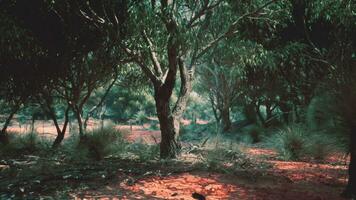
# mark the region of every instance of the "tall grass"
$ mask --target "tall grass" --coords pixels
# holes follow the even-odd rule
[[[65,152],[71,159],[76,160],[88,159],[101,160],[107,156],[111,155],[117,151],[121,151],[125,148],[126,142],[124,139],[124,134],[113,126],[106,126],[108,127],[99,128],[88,131],[81,139],[77,135],[73,135],[68,139],[64,142],[63,149]]]
[[[14,132],[8,132],[9,138],[9,144],[1,146],[0,147],[0,156],[20,156],[26,154],[32,154],[36,152],[43,151],[49,151],[51,146],[51,142],[47,139],[43,137],[38,136],[37,132],[24,133]]]
[[[326,159],[330,154],[340,151],[343,144],[335,137],[330,134],[323,132],[317,132],[311,131],[301,125],[291,125],[282,129],[267,139],[267,143],[270,147],[275,148],[278,152],[281,158],[285,160],[296,160],[310,159],[317,160],[321,161]]]
[[[88,159],[93,160],[101,160],[107,157],[118,157],[128,159],[137,159],[145,161],[156,159],[159,155],[159,149],[158,145],[150,145],[138,143],[129,143],[124,136],[128,133],[123,130],[119,130],[112,126],[96,129],[95,129],[86,133],[85,136],[81,139],[76,135],[73,136],[65,141],[63,148],[66,152],[64,153],[72,160],[84,160]]]

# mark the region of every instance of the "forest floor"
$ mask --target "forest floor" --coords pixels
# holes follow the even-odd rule
[[[208,200],[228,199],[249,200],[290,200],[298,199],[313,200],[338,200],[347,180],[347,167],[346,158],[341,154],[336,154],[321,163],[309,161],[301,162],[294,162],[279,160],[277,153],[273,150],[256,145],[243,145],[240,149],[246,156],[239,162],[224,162],[225,167],[211,165],[207,167],[201,161],[205,154],[204,149],[185,151],[178,159],[170,161],[148,161],[144,162],[115,158],[106,158],[100,161],[88,161],[66,162],[60,155],[55,158],[39,155],[23,155],[17,158],[0,158],[0,199],[15,199],[20,197],[24,199],[115,199],[170,199],[185,200],[194,199],[191,194],[196,193],[203,195]],[[149,143],[159,143],[159,131],[148,130],[141,126],[120,126],[119,129],[132,129],[126,137],[130,141]],[[188,148],[191,144],[183,144]]]

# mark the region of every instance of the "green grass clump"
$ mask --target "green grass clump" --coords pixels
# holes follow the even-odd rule
[[[98,128],[88,132],[81,138],[77,136],[73,136],[65,142],[65,147],[68,155],[72,156],[72,158],[77,160],[84,159],[89,159],[100,160],[107,156],[123,151],[125,148],[126,142],[124,139],[123,133],[113,127],[106,127],[102,128]]]
[[[198,141],[207,136],[210,135],[215,132],[215,129],[213,124],[190,124],[188,125],[181,125],[180,130],[180,139],[183,141]]]
[[[301,125],[293,125],[285,128],[279,131],[275,134],[268,138],[268,143],[271,147],[276,149],[283,160],[292,160],[296,161],[301,160],[313,160],[322,161],[326,159],[330,154],[340,151],[342,145],[341,142],[331,135],[327,133],[323,133],[311,131]]]
[[[65,155],[68,155],[71,160],[83,160],[87,159],[96,160],[101,160],[107,157],[116,157],[128,159],[138,159],[142,161],[146,161],[151,160],[158,158],[159,154],[159,145],[150,145],[139,143],[130,143],[124,138],[125,133],[113,127],[104,127],[88,132],[81,138],[75,135],[65,141],[64,146],[65,151]]]
[[[136,159],[137,158],[142,161],[148,161],[158,159],[160,150],[159,149],[159,145],[151,145],[139,143],[131,143],[133,144],[128,144],[125,149],[126,155],[126,156],[129,155],[129,157]]]
[[[41,137],[38,136],[38,133],[34,132],[28,133],[8,132],[9,140],[9,144],[0,147],[0,155],[3,156],[13,156],[15,157],[27,154],[32,154],[36,152],[49,150],[51,146],[51,142],[45,138]]]
[[[308,145],[305,151],[307,157],[311,158],[318,161],[322,161],[332,154],[338,152],[345,152],[345,147],[343,146],[347,146],[344,143],[334,136],[324,132],[320,132],[322,133],[316,133],[309,136]]]

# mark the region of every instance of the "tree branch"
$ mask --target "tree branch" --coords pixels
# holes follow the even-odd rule
[[[138,55],[131,50],[125,47],[123,49],[126,53],[130,57],[133,59],[134,63],[136,63],[148,77],[154,85],[158,84],[162,84],[162,82],[147,65],[143,64],[142,60],[139,55]]]
[[[181,84],[180,93],[177,101],[173,109],[173,115],[180,118],[184,111],[186,107],[187,102],[192,88],[191,81],[192,81],[191,78],[193,75],[194,71],[192,71],[189,73],[182,59],[178,59],[178,65],[180,74]]]
[[[187,25],[188,28],[191,28],[193,25],[195,21],[199,19],[207,13],[207,11],[211,10],[218,6],[222,1],[223,0],[220,0],[216,3],[209,6],[209,0],[205,0],[204,3],[204,4],[201,9],[201,10],[198,11],[190,20]]]
[[[155,51],[154,46],[152,42],[147,35],[145,31],[142,32],[142,33],[144,40],[146,43],[148,47],[150,55],[151,60],[153,64],[155,72],[160,76],[162,75],[162,69],[160,64],[158,60],[158,57]]]
[[[236,26],[237,26],[239,22],[245,18],[250,16],[256,14],[266,7],[275,2],[279,0],[272,0],[270,1],[269,1],[260,7],[254,10],[255,11],[248,12],[244,14],[237,19],[231,24],[227,30],[215,39],[209,43],[204,47],[202,49],[193,59],[195,61],[205,54],[209,49],[213,47],[217,44],[223,39],[229,36],[236,34],[238,31],[236,30]]]
[[[86,127],[87,122],[89,119],[99,107],[101,107],[105,100],[111,89],[114,85],[116,82],[118,78],[118,73],[116,69],[115,68],[115,73],[114,77],[115,76],[113,80],[110,84],[108,88],[106,90],[104,94],[101,98],[98,104],[93,107],[92,108],[87,114],[84,122],[84,127]]]

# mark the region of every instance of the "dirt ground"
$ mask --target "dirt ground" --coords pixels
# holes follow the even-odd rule
[[[207,199],[216,200],[220,199],[253,200],[263,199],[270,200],[294,200],[298,199],[315,200],[334,200],[342,199],[338,196],[342,191],[346,183],[346,167],[339,165],[334,166],[329,164],[316,164],[293,162],[270,161],[275,164],[273,168],[265,172],[264,176],[259,176],[254,179],[243,173],[239,174],[225,174],[196,171],[161,177],[155,176],[141,179],[131,185],[124,181],[112,182],[96,190],[90,190],[80,194],[73,194],[74,199],[170,199],[178,200],[193,199],[191,194],[196,193],[204,195]],[[128,180],[126,179],[117,179],[120,180]]]
[[[161,199],[184,200],[195,199],[191,197],[193,193],[198,193],[210,200],[223,200],[227,199],[246,200],[292,200],[296,199],[315,200],[336,200],[341,199],[339,196],[346,184],[347,180],[347,167],[346,158],[341,154],[336,154],[332,156],[324,163],[309,162],[292,162],[282,161],[277,159],[277,154],[274,150],[257,147],[246,146],[242,149],[246,154],[264,163],[269,163],[272,167],[267,169],[263,169],[256,174],[248,172],[236,172],[232,174],[193,170],[180,173],[176,173],[162,176],[152,175],[145,176],[142,178],[118,171],[117,177],[94,189],[83,190],[71,193],[72,199],[100,199],[104,200],[115,199]],[[136,142],[142,142],[150,144],[158,143],[160,139],[160,132],[148,130],[141,126],[135,126],[131,127],[126,125],[116,127],[128,131],[126,136],[129,141]],[[52,135],[55,133],[53,127],[49,124],[44,123],[42,127],[43,134]],[[18,126],[9,128],[11,130],[18,130]],[[41,134],[41,125],[37,129]]]

